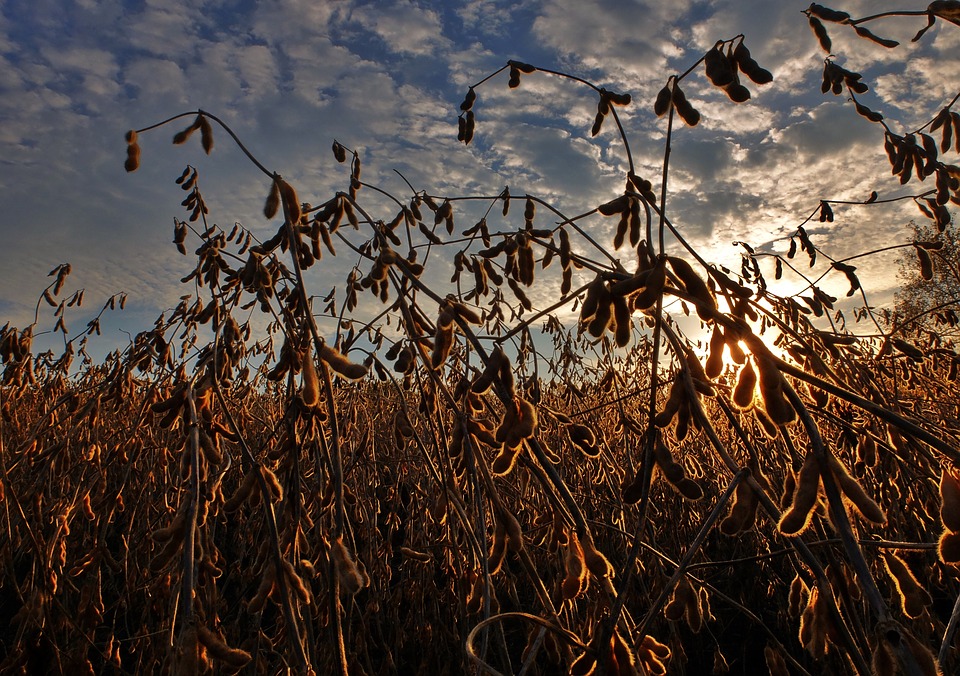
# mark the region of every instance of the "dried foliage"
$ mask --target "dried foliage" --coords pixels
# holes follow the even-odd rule
[[[196,263],[182,281],[195,289],[123,349],[94,364],[83,350],[102,314],[71,339],[64,318],[84,298],[64,291],[69,265],[53,270],[31,327],[2,329],[2,557],[0,671],[15,673],[462,673],[475,668],[494,673],[658,674],[673,673],[955,673],[960,519],[957,353],[952,343],[874,313],[852,265],[822,252],[803,224],[843,217],[842,203],[824,198],[795,230],[787,256],[757,251],[744,242],[740,274],[707,264],[668,218],[668,191],[637,175],[624,137],[628,164],[623,193],[572,218],[533,195],[435,195],[413,188],[386,212],[368,202],[359,154],[334,141],[333,156],[345,168],[345,189],[315,203],[240,147],[264,174],[264,217],[277,228],[264,242],[240,224],[228,232],[209,220],[197,170],[188,166],[178,178],[188,218],[175,221],[174,245]],[[892,171],[905,184],[932,178],[913,199],[941,234],[950,220],[946,205],[959,202],[960,171],[940,156],[960,149],[960,119],[951,102],[920,130],[898,131],[856,99],[868,85],[827,57],[823,91],[850,95],[857,112],[881,128]],[[680,86],[700,73],[739,104],[772,79],[738,37],[719,41],[686,73],[670,76],[653,106],[666,123],[665,178],[675,113],[691,127],[702,118]],[[599,102],[592,135],[622,129],[616,111],[632,99],[565,74],[510,60],[504,67],[512,89],[535,77],[560,77],[589,88]],[[863,298],[857,334],[848,330],[834,299],[794,264],[801,252]],[[196,110],[127,135],[127,170],[138,169],[142,142],[152,128],[194,117],[173,142],[186,143],[196,129],[208,154],[220,119]],[[894,48],[862,25],[895,12],[860,19],[814,4],[806,12],[819,43],[830,53],[828,25]],[[356,261],[344,282],[316,296],[305,273],[338,252]],[[52,307],[65,352],[34,354],[33,341],[42,302]],[[476,141],[478,94],[493,75],[470,87],[460,107],[459,139]],[[612,248],[635,251],[636,269],[626,270],[590,232],[618,217]],[[777,272],[807,282],[799,295],[775,295],[760,270],[772,256]],[[699,351],[670,313],[693,310],[709,338]],[[434,251],[449,252],[455,272],[448,286],[424,267]],[[927,22],[959,22],[960,2],[932,2]],[[929,279],[938,241],[915,241],[923,279]],[[486,205],[483,219],[458,233],[456,222],[472,203]],[[517,224],[497,230],[487,218],[494,209]],[[569,327],[559,321],[563,309],[580,317]],[[875,192],[863,204],[885,204]],[[103,313],[125,302],[116,295]]]

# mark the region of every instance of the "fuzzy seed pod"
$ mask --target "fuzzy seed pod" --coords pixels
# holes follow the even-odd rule
[[[941,502],[940,514],[943,525],[951,532],[960,532],[960,478],[951,470],[944,468],[942,471],[939,490],[940,490]]]
[[[938,555],[941,561],[950,565],[960,565],[960,533],[954,533],[947,530],[941,536],[938,545]]]
[[[301,360],[302,364],[301,376],[302,382],[301,392],[300,392],[303,403],[307,408],[313,408],[319,403],[321,394],[319,377],[316,368],[310,349],[308,345]]]
[[[283,489],[276,474],[269,468],[264,465],[260,465],[260,471],[268,488],[272,498],[279,502],[283,500]]]
[[[290,224],[298,224],[302,215],[301,206],[297,194],[293,187],[283,179],[276,179],[280,195],[285,217]]]
[[[271,219],[275,217],[279,209],[281,198],[278,181],[274,180],[271,184],[271,188],[265,202],[263,211],[264,215],[267,219]]]
[[[672,269],[682,283],[687,293],[697,301],[697,311],[701,319],[708,320],[712,319],[717,309],[717,303],[716,298],[704,280],[697,274],[689,263],[683,259],[674,257],[668,257]]]
[[[685,575],[680,577],[673,591],[670,602],[665,606],[664,611],[665,617],[671,621],[678,621],[683,618],[691,604],[697,604],[697,596],[696,592]]]
[[[671,656],[670,648],[666,645],[661,643],[649,635],[645,635],[643,638],[637,651],[637,659],[641,667],[640,672],[645,674],[644,670],[653,676],[664,676],[667,672],[665,663]]]
[[[754,525],[759,504],[759,499],[747,481],[741,481],[736,488],[734,496],[734,501],[728,514],[720,524],[720,529],[723,534],[733,536],[746,531]]]
[[[787,667],[785,660],[780,651],[767,644],[764,649],[764,658],[769,671],[770,676],[789,676],[790,673]]]
[[[613,296],[613,302],[615,333],[615,341],[618,347],[625,347],[630,341],[632,326],[628,304],[625,298],[621,296]]]
[[[368,371],[367,367],[360,364],[351,362],[347,358],[334,348],[324,343],[323,342],[319,355],[320,359],[324,362],[334,371],[343,377],[348,380],[358,380],[366,376]]]
[[[843,464],[834,456],[830,455],[828,463],[832,474],[844,496],[851,502],[863,518],[877,525],[883,525],[886,521],[886,516],[883,510],[873,499],[868,496],[858,481],[849,474]]]
[[[749,360],[741,369],[738,378],[732,397],[732,401],[737,408],[745,411],[753,407],[757,381],[757,374]]]
[[[593,576],[599,579],[606,578],[611,578],[615,575],[613,567],[609,561],[594,545],[592,539],[588,536],[581,543],[584,558],[587,568]]]
[[[247,500],[253,492],[259,493],[259,486],[255,471],[249,471],[244,477],[240,485],[234,494],[224,503],[223,508],[225,512],[230,513],[237,511]]]
[[[275,566],[271,563],[266,566],[263,572],[263,576],[254,597],[250,600],[247,606],[247,610],[251,613],[258,613],[263,609],[266,602],[275,587],[276,579],[276,571]]]
[[[788,597],[788,612],[791,617],[797,617],[802,613],[801,608],[806,605],[810,591],[798,573],[792,581]]]
[[[771,420],[778,425],[786,425],[796,420],[796,411],[787,399],[783,391],[784,380],[782,375],[774,362],[763,353],[755,354],[755,359],[759,375],[759,392],[764,409]]]
[[[654,423],[655,427],[662,428],[668,426],[675,416],[684,400],[686,395],[685,389],[681,381],[678,378],[673,384],[667,399],[661,411],[655,416]]]
[[[799,535],[809,524],[813,509],[816,503],[819,490],[821,474],[821,465],[819,459],[810,451],[806,457],[796,479],[796,487],[790,509],[783,515],[778,526],[781,533],[788,536]]]
[[[201,145],[206,154],[209,155],[212,151],[214,144],[213,134],[211,125],[206,115],[198,115],[201,135]]]
[[[561,587],[562,595],[564,600],[572,600],[581,594],[586,587],[587,577],[587,569],[581,544],[575,532],[570,532],[565,559],[564,558],[566,574]]]
[[[352,555],[343,542],[341,535],[331,544],[331,552],[336,570],[343,588],[349,595],[354,596],[366,586],[365,579]]]
[[[141,152],[138,143],[134,142],[127,145],[127,155],[124,166],[127,172],[132,172],[138,170],[140,163],[140,156]]]
[[[713,330],[709,345],[709,355],[704,366],[705,375],[712,380],[720,376],[723,369],[723,352],[726,344],[722,330],[720,326],[716,325]]]
[[[509,447],[505,444],[502,445],[500,453],[495,457],[490,470],[497,476],[504,476],[512,472],[523,449],[522,443],[514,447]]]
[[[929,593],[920,584],[902,559],[892,552],[883,552],[883,559],[887,571],[893,579],[900,597],[901,607],[905,615],[913,620],[922,615],[926,607],[932,604],[932,599]]]
[[[671,86],[669,82],[668,85],[665,86],[659,91],[654,104],[654,111],[658,118],[666,114],[671,104],[672,96]]]
[[[221,637],[199,623],[197,626],[197,635],[199,642],[205,646],[212,657],[221,661],[235,669],[242,669],[251,659],[251,654],[243,650],[229,647]]]

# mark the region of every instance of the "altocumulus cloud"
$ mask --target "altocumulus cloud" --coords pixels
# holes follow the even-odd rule
[[[753,99],[736,107],[697,74],[684,87],[704,115],[698,129],[679,128],[674,143],[669,213],[709,260],[738,268],[737,239],[768,251],[784,250],[787,236],[816,208],[820,198],[861,200],[874,188],[887,197],[907,193],[886,171],[880,130],[857,115],[846,101],[818,91],[823,56],[810,32],[799,1],[638,2],[554,0],[514,2],[386,2],[285,0],[277,3],[159,2],[15,0],[0,7],[0,208],[4,246],[0,268],[0,321],[29,324],[48,271],[63,261],[73,263],[70,287],[86,287],[87,306],[67,321],[75,333],[111,293],[128,292],[131,311],[104,324],[134,330],[192,290],[177,281],[190,269],[169,242],[182,194],[172,182],[188,161],[198,167],[214,221],[229,227],[237,220],[264,237],[276,229],[259,214],[268,185],[220,131],[213,156],[204,158],[197,147],[171,148],[167,130],[143,137],[143,167],[133,176],[123,172],[123,132],[198,107],[223,117],[264,164],[296,183],[303,199],[316,202],[345,186],[346,176],[328,150],[334,137],[362,153],[365,180],[405,197],[409,191],[395,169],[416,187],[438,194],[495,194],[508,184],[513,194],[536,193],[572,214],[587,210],[620,191],[627,160],[610,122],[594,140],[588,134],[596,101],[587,89],[538,74],[528,75],[519,90],[508,90],[502,74],[479,89],[477,138],[468,149],[456,143],[456,108],[467,87],[512,57],[548,68],[564,69],[634,97],[634,106],[620,110],[639,172],[658,183],[665,124],[652,115],[652,99],[671,73],[682,72],[716,41],[743,33],[756,59],[776,75],[773,84],[752,88]],[[904,42],[898,50],[886,51],[833,27],[839,64],[862,73],[872,87],[864,102],[884,112],[894,129],[916,124],[951,98],[960,77],[960,29],[937,25],[918,45],[909,42],[920,21],[885,21],[874,30]],[[818,242],[851,256],[860,249],[866,219],[871,240],[906,241],[905,223],[918,213],[909,204],[875,210],[837,208],[837,222],[811,228]],[[891,297],[893,279],[876,266],[863,265],[863,282],[878,302]],[[921,4],[850,0],[837,6],[858,15]],[[326,289],[342,281],[348,262],[324,259],[316,284]],[[599,218],[588,223],[597,238],[608,243],[615,223]],[[125,336],[113,330],[104,343],[125,344]],[[474,214],[466,208],[458,226],[467,227]]]

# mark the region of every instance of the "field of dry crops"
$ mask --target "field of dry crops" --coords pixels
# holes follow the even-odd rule
[[[789,254],[776,257],[776,272],[810,281],[799,295],[777,296],[748,244],[739,274],[712,266],[687,244],[670,220],[668,194],[630,171],[621,196],[572,219],[533,195],[443,196],[420,190],[379,203],[361,177],[361,156],[335,142],[333,157],[349,171],[344,190],[311,206],[278,174],[266,172],[264,217],[278,228],[265,242],[240,225],[227,232],[209,218],[195,168],[178,177],[189,218],[177,221],[174,244],[197,260],[184,282],[193,292],[120,351],[95,364],[70,340],[63,354],[35,353],[32,326],[2,328],[0,672],[14,673],[619,674],[934,674],[960,671],[956,629],[960,616],[960,355],[951,342],[918,321],[872,311],[852,264],[828,257],[799,225]],[[893,172],[918,185],[915,200],[941,232],[950,225],[949,203],[960,203],[960,171],[941,156],[960,150],[960,115],[946,106],[925,130],[884,133]],[[705,76],[738,103],[769,79],[737,35],[704,54]],[[864,301],[855,326],[846,326],[831,297],[805,271],[818,257]],[[672,134],[700,119],[673,76],[654,104]],[[70,266],[60,266],[43,296],[59,329],[79,297],[68,292]],[[309,275],[338,253],[357,262],[329,296],[312,289]],[[879,124],[855,98],[863,81],[827,58],[824,89],[851,96],[867,123]],[[813,5],[807,17],[828,53],[828,30],[848,30],[849,16]],[[196,132],[209,153],[218,117],[196,110],[173,142],[186,143]],[[596,134],[631,97],[577,81],[598,99]],[[925,280],[946,264],[939,241],[910,242]],[[461,104],[460,140],[473,140],[479,84]],[[454,280],[438,279],[423,263],[432,251],[453,261]],[[127,169],[137,169],[147,129],[127,133]],[[565,76],[509,61],[510,87],[529,77]],[[620,219],[613,242],[597,242],[584,224]],[[557,304],[535,308],[528,295],[534,285],[553,285]],[[685,314],[700,318],[703,349],[680,328]],[[931,4],[930,21],[955,18],[960,2]],[[478,204],[487,214],[468,229],[454,219]],[[635,269],[625,270],[610,253],[635,249]],[[831,202],[824,200],[811,217],[833,220]],[[559,312],[572,308],[580,320],[562,324]]]

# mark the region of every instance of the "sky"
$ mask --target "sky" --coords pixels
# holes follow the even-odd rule
[[[100,350],[120,346],[195,288],[178,281],[193,268],[171,243],[174,219],[185,217],[175,179],[188,163],[196,167],[212,221],[229,230],[238,221],[265,240],[278,228],[261,214],[269,184],[219,128],[213,153],[205,157],[196,139],[177,147],[169,142],[186,121],[140,135],[141,169],[126,174],[124,133],[197,108],[221,117],[260,161],[295,185],[302,200],[317,204],[346,187],[350,175],[329,150],[334,139],[361,154],[364,180],[408,201],[407,182],[434,195],[496,195],[507,185],[513,195],[534,194],[568,214],[583,213],[621,193],[626,164],[622,146],[609,121],[595,139],[589,133],[598,100],[585,86],[539,73],[524,75],[520,88],[508,89],[506,72],[478,87],[476,139],[469,147],[457,142],[457,113],[467,88],[512,59],[575,75],[633,97],[633,104],[619,110],[640,174],[659,185],[666,121],[653,115],[653,101],[669,75],[685,71],[713,42],[742,34],[755,59],[774,74],[773,84],[750,87],[752,100],[735,106],[699,72],[683,82],[684,92],[703,114],[697,128],[678,127],[673,141],[668,212],[683,234],[707,260],[739,269],[739,239],[762,251],[786,251],[787,238],[823,199],[863,200],[875,189],[883,199],[918,191],[891,178],[879,128],[857,115],[847,97],[820,94],[823,55],[801,12],[809,3],[791,0],[644,0],[396,1],[316,0],[232,1],[0,0],[0,324],[30,325],[50,271],[63,262],[73,266],[64,293],[84,288],[84,306],[67,311],[69,335],[79,334],[112,293],[127,293],[126,310],[105,316]],[[960,28],[939,22],[918,44],[909,40],[926,22],[922,17],[873,22],[870,30],[903,43],[892,51],[855,37],[849,28],[830,26],[837,63],[862,73],[871,90],[861,99],[901,130],[920,127],[953,97],[960,82]],[[806,226],[815,243],[837,259],[908,240],[908,221],[922,216],[910,201],[879,207],[835,207],[835,222]],[[890,302],[897,283],[895,256],[858,259],[858,272],[874,306]],[[353,261],[338,256],[311,269],[313,291],[322,295],[343,280]],[[925,9],[925,3],[850,0],[834,6],[857,16],[889,9]],[[616,219],[595,218],[583,226],[611,251]],[[556,282],[535,287],[531,300],[540,308],[556,299]],[[848,283],[836,273],[822,281],[825,291],[843,298]],[[43,305],[38,331],[52,328],[51,310]],[[466,207],[456,223],[461,231],[475,221]],[[518,228],[519,208],[496,226]],[[442,255],[433,263],[441,273],[450,270]],[[631,269],[631,251],[615,253]],[[385,204],[380,219],[394,215]]]

